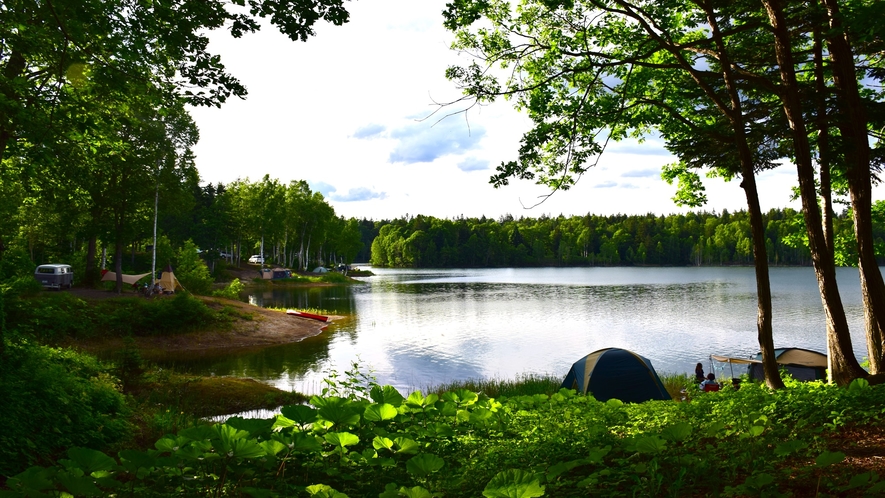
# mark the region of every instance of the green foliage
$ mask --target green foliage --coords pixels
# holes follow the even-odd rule
[[[0,281],[11,280],[9,279],[31,277],[32,279],[36,266],[24,248],[18,247],[12,247],[0,253]]]
[[[176,262],[176,267],[173,269],[176,276],[183,287],[190,292],[201,295],[206,295],[210,293],[211,287],[213,280],[206,265],[199,256],[197,247],[191,240],[187,240],[177,253]]]
[[[632,215],[518,218],[506,216],[496,220],[482,218],[438,219],[427,215],[378,222],[379,232],[372,244],[371,263],[376,266],[399,267],[461,267],[635,265],[718,265],[752,264],[753,260],[749,215],[744,211],[720,213],[700,212],[657,216],[652,214]],[[763,217],[769,262],[781,265],[807,265],[810,260],[801,213],[791,209],[769,211]],[[836,234],[843,239],[852,240],[853,228],[847,212],[836,218]]]
[[[0,412],[0,475],[8,476],[20,472],[28,465],[46,462],[65,449],[77,446],[101,448],[127,437],[129,429],[123,395],[118,391],[115,379],[109,373],[111,369],[91,357],[70,350],[49,348],[22,342],[7,344],[7,351],[0,365],[0,397],[3,401],[3,408]]]
[[[13,493],[98,489],[107,494],[124,482],[129,494],[157,496],[277,495],[414,497],[665,496],[770,496],[806,496],[811,488],[794,488],[808,482],[831,492],[870,497],[884,488],[876,472],[846,472],[844,452],[828,447],[827,435],[838,426],[882,423],[885,388],[875,386],[847,389],[816,383],[788,382],[787,389],[772,391],[760,384],[747,383],[739,390],[728,389],[686,402],[602,403],[569,390],[496,399],[462,389],[427,395],[417,391],[404,396],[389,386],[380,386],[356,366],[327,380],[328,390],[305,405],[285,406],[275,418],[260,420],[229,419],[224,425],[183,428],[158,440],[152,449],[120,451],[114,459],[91,451],[72,450],[57,467],[30,469],[8,480]]]
[[[212,294],[214,296],[221,297],[233,300],[239,299],[239,294],[245,289],[245,285],[237,278],[234,278],[224,289],[213,291]]]
[[[320,278],[320,282],[331,283],[350,283],[353,281],[342,273],[334,272],[329,272],[324,274]]]
[[[178,293],[174,296],[151,300],[135,297],[103,300],[88,302],[69,293],[53,293],[45,292],[35,296],[23,296],[16,299],[8,299],[6,305],[8,327],[10,332],[27,337],[35,337],[45,341],[56,341],[64,338],[118,336],[129,334],[139,336],[162,335],[201,329],[213,324],[220,326],[229,321],[222,312],[213,311],[200,300],[186,293]]]

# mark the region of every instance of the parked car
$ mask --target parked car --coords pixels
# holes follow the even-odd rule
[[[73,271],[70,265],[64,264],[46,264],[37,266],[35,273],[35,279],[42,284],[43,287],[53,289],[71,288],[73,283]]]
[[[252,255],[248,260],[249,263],[254,264],[262,264],[265,262],[265,258],[261,255]]]

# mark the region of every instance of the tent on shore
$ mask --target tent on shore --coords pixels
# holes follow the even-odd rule
[[[140,280],[145,277],[150,275],[150,273],[143,274],[135,275],[121,274],[122,282],[130,285],[134,285]],[[111,281],[116,282],[117,276],[115,272],[105,271],[102,276],[101,281]]]
[[[617,348],[608,348],[593,352],[574,363],[561,385],[562,388],[573,389],[585,394],[589,392],[599,401],[606,401],[613,398],[626,402],[641,402],[651,400],[668,400],[672,399],[648,359],[630,351]]]
[[[826,370],[828,366],[827,356],[822,353],[801,348],[776,348],[775,353],[776,361],[781,368],[787,371],[795,380],[809,381],[826,379]],[[716,355],[711,355],[711,359],[721,362],[726,362],[732,365],[732,377],[734,377],[733,364],[746,364],[749,377],[754,380],[765,380],[762,364],[762,356],[760,351],[753,359],[734,358]]]
[[[159,283],[163,287],[164,291],[169,292],[173,292],[177,290],[183,290],[183,288],[178,280],[175,276],[173,271],[171,265],[167,265],[161,274],[161,277],[154,283]]]

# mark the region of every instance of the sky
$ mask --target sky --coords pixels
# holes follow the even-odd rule
[[[315,37],[296,43],[268,27],[237,40],[222,32],[211,32],[209,48],[250,91],[246,100],[231,99],[219,108],[195,108],[191,110],[201,134],[195,151],[202,182],[228,183],[239,178],[259,181],[266,174],[281,181],[306,180],[314,191],[321,191],[339,216],[381,220],[421,214],[443,218],[559,215],[666,214],[686,212],[671,201],[676,189],[660,179],[660,167],[676,161],[658,141],[612,143],[594,167],[571,190],[555,194],[535,207],[549,190],[530,181],[517,181],[497,190],[488,181],[498,163],[516,160],[520,137],[530,126],[530,120],[504,101],[443,119],[437,103],[456,100],[461,93],[443,76],[448,65],[469,63],[470,58],[449,49],[453,36],[442,27],[442,13],[447,0],[385,0],[381,2],[357,1],[346,4],[352,19],[343,26],[319,25]],[[789,198],[796,176],[794,166],[786,165],[757,176],[763,209],[800,206]],[[704,211],[745,210],[745,197],[736,180],[704,179],[709,201]]]

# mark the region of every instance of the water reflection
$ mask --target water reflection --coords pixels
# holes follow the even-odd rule
[[[179,368],[218,375],[248,376],[285,388],[314,394],[323,388],[322,380],[332,368],[341,373],[358,360],[382,382],[406,391],[468,378],[511,378],[523,373],[563,375],[575,360],[592,351],[607,347],[623,347],[647,356],[659,371],[688,372],[711,354],[747,357],[758,352],[756,325],[756,292],[753,268],[562,268],[558,269],[406,270],[375,269],[376,275],[359,285],[265,290],[244,295],[243,299],[264,306],[283,308],[317,308],[348,317],[335,323],[320,335],[295,344],[213,358],[198,358],[178,363]],[[772,268],[775,344],[825,351],[824,321],[815,276],[810,268]],[[856,269],[839,269],[840,288],[854,335],[855,353],[860,357],[865,355],[859,287]]]

